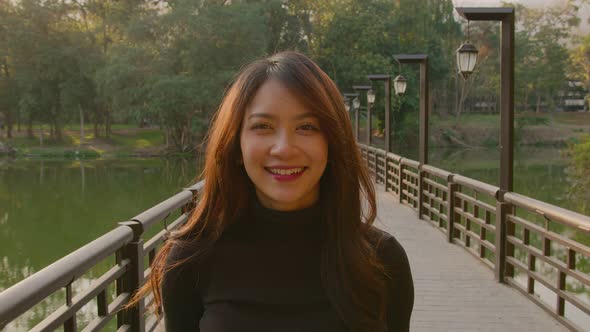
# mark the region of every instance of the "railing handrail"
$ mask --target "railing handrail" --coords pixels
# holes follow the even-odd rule
[[[450,181],[454,175],[454,174],[445,170],[436,167],[431,165],[423,164],[421,167],[421,169],[426,171],[448,181]]]
[[[184,189],[180,192],[143,212],[130,219],[139,222],[142,226],[144,231],[150,228],[155,223],[163,219],[171,211],[179,208],[191,200],[193,196],[193,191],[200,191],[204,185],[204,181],[200,181],[194,185]]]
[[[38,303],[61,288],[65,287],[82,275],[97,263],[114,253],[132,240],[133,232],[130,227],[120,226],[105,234],[30,276],[0,293],[0,327],[2,327],[31,308]]]
[[[400,161],[400,164],[409,166],[414,168],[418,168],[420,167],[420,163],[417,161],[403,157],[402,157]]]
[[[475,190],[483,192],[493,197],[497,197],[497,195],[500,189],[499,187],[491,185],[487,183],[470,178],[457,174],[452,174],[452,181],[456,183],[470,188]]]
[[[590,234],[590,217],[541,201],[519,194],[512,192],[508,192],[504,194],[504,200],[509,203],[521,207],[539,214],[543,216],[549,220],[564,224],[578,229],[586,233]]]

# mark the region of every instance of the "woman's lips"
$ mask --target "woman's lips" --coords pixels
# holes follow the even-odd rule
[[[270,172],[266,167],[265,169],[275,180],[283,182],[284,181],[293,181],[300,177],[307,169],[307,167],[304,167],[302,171],[298,173],[295,173],[287,175],[277,174]]]

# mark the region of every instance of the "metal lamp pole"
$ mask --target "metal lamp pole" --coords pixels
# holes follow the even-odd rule
[[[355,120],[353,125],[354,135],[355,138],[358,142],[358,114],[359,110],[352,105],[355,98],[358,98],[359,94],[357,93],[343,93],[343,96],[347,99],[349,104],[349,109],[347,110],[354,110],[355,112]]]
[[[385,151],[390,152],[390,122],[391,100],[391,95],[390,91],[391,81],[391,75],[367,75],[368,79],[372,81],[384,81],[385,89]]]
[[[425,54],[398,54],[393,57],[400,63],[416,63],[420,64],[420,107],[419,154],[419,162],[423,164],[428,164],[428,118],[429,114],[428,105],[429,94],[428,83],[428,56]]]
[[[365,133],[366,137],[366,143],[369,147],[371,144],[371,115],[370,110],[371,112],[371,107],[370,103],[367,103],[366,130],[368,131]],[[359,92],[363,91],[367,92],[372,89],[370,85],[354,85],[353,88],[355,91]],[[358,114],[361,110],[357,111],[357,129],[359,124],[358,119]]]
[[[500,91],[501,107],[500,146],[501,150],[500,163],[500,188],[496,206],[496,226],[495,243],[496,249],[495,258],[495,278],[500,282],[505,282],[505,276],[514,278],[514,267],[506,262],[506,257],[514,257],[514,245],[507,243],[507,236],[515,234],[514,223],[507,223],[507,216],[513,207],[504,201],[504,193],[513,190],[513,134],[514,112],[514,47],[515,13],[514,8],[507,7],[497,8],[468,8],[460,7],[456,9],[459,14],[468,20],[501,21],[501,62],[500,66],[501,76],[501,87]],[[558,297],[557,309],[559,315],[564,315],[565,302],[562,298]],[[460,47],[458,59],[463,56]]]

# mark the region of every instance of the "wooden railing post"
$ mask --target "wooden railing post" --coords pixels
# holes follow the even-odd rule
[[[417,197],[418,201],[418,218],[423,220],[422,215],[424,204],[424,197],[423,193],[424,185],[424,179],[425,173],[422,169],[423,164],[421,162],[418,168],[418,193]]]
[[[504,283],[504,277],[506,276],[513,277],[513,270],[506,267],[506,257],[515,255],[513,254],[514,249],[507,245],[507,240],[506,242],[507,235],[514,235],[514,227],[508,225],[507,216],[512,211],[512,205],[503,201],[503,192],[498,192],[496,199],[496,213],[495,232],[496,230],[495,239],[495,264],[494,268],[495,272],[495,278],[499,283]]]
[[[457,205],[455,194],[459,188],[458,184],[453,182],[453,174],[449,175],[447,180],[448,194],[447,222],[447,239],[449,243],[454,243],[454,233],[455,231],[454,226],[455,218],[456,214],[454,210]]]
[[[379,180],[378,163],[378,151],[379,150],[375,149],[375,181],[376,183],[380,182],[377,180]]]
[[[399,203],[402,204],[403,204],[403,189],[404,183],[403,185],[404,176],[403,172],[405,167],[404,167],[402,158],[400,158],[399,163]]]
[[[123,276],[121,287],[123,292],[127,292],[132,296],[142,286],[144,281],[143,246],[143,241],[141,237],[143,233],[143,228],[142,224],[136,221],[127,221],[125,222],[120,222],[119,225],[128,226],[133,230],[134,236],[132,241],[122,248],[121,253],[121,260],[129,259],[130,263],[129,268]],[[120,317],[124,321],[118,322],[118,326],[125,325],[129,325],[132,332],[145,332],[145,318],[144,320],[145,304],[142,298],[137,305],[122,313]]]
[[[385,192],[389,191],[388,190],[389,180],[389,167],[388,169],[389,162],[387,152],[385,152],[384,157],[384,178]]]

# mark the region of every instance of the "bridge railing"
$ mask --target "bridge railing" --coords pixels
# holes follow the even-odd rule
[[[129,220],[119,223],[118,227],[0,293],[0,331],[12,321],[51,296],[65,289],[65,303],[34,326],[30,331],[53,331],[63,325],[64,332],[77,331],[77,315],[84,306],[96,299],[96,317],[83,328],[84,332],[101,330],[116,317],[118,331],[151,331],[158,325],[154,316],[144,319],[146,304],[142,301],[131,310],[120,310],[150,274],[149,266],[153,261],[158,245],[164,241],[168,232],[186,222],[192,209],[195,197],[204,183],[199,182]],[[115,255],[115,265],[92,281],[89,286],[75,294],[72,285],[77,279],[112,255]],[[150,227],[164,220],[172,213],[179,210],[180,216],[157,234],[144,242],[143,236]],[[109,304],[106,287],[112,287],[114,283],[116,294]],[[148,257],[148,268],[144,262],[144,257]]]
[[[416,210],[419,218],[425,220],[444,233],[448,241],[461,246],[494,272],[497,280],[512,286],[572,330],[584,330],[579,324],[580,313],[586,322],[590,322],[590,298],[575,293],[572,288],[578,288],[590,293],[590,248],[581,242],[580,238],[590,239],[590,217],[511,192],[501,194],[498,187],[393,154],[377,148],[359,144],[361,153],[377,183],[383,183],[386,191],[392,192],[398,201]],[[547,302],[548,294],[556,300]],[[561,234],[568,232],[574,236],[567,237]]]

